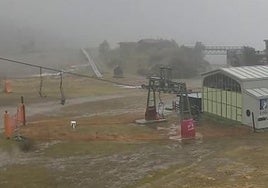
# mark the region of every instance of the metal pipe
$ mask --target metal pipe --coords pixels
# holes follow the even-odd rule
[[[252,111],[252,116],[253,130],[254,134],[256,132],[255,121],[254,117],[254,113]]]

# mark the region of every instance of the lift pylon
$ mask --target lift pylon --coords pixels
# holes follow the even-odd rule
[[[145,119],[143,120],[138,120],[135,122],[140,123],[150,123],[166,121],[166,119],[159,114],[157,113],[156,100],[156,92],[163,93],[167,93],[176,94],[179,98],[179,107],[180,121],[191,118],[191,112],[190,103],[188,97],[188,93],[186,85],[186,83],[180,82],[176,82],[171,80],[171,68],[165,67],[161,67],[160,70],[160,77],[150,77],[149,80],[149,84],[147,85],[143,85],[142,88],[148,89],[147,102],[146,106]]]
[[[156,102],[156,96],[154,87],[151,87],[155,85],[155,80],[150,79],[149,82],[148,93],[147,98],[147,102],[145,116],[145,120],[147,121],[156,120],[158,119],[157,115]]]

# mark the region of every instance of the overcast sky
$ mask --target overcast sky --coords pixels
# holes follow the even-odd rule
[[[197,41],[201,41],[205,44],[218,45],[248,45],[260,49],[264,49],[263,39],[268,38],[268,27],[267,23],[268,17],[268,0],[0,0],[0,21],[1,25],[8,23],[20,27],[29,27],[39,31],[62,37],[68,42],[81,47],[88,46],[96,46],[105,39],[114,44],[120,41],[135,41],[142,38],[156,38],[175,39],[179,45],[184,44],[193,44]]]

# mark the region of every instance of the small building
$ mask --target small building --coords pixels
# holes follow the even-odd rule
[[[118,65],[114,68],[114,72],[113,70],[114,73],[113,77],[116,78],[123,78],[123,72],[122,68]]]
[[[202,108],[203,112],[204,112],[225,118],[237,121],[249,126],[254,126],[258,129],[267,128],[268,126],[268,66],[245,66],[239,67],[223,68],[209,72],[203,74],[202,99]]]
[[[119,45],[120,50],[121,49],[128,50],[132,50],[136,48],[138,44],[137,42],[120,42],[118,43]]]
[[[177,43],[173,40],[157,39],[142,39],[137,42],[138,44],[138,49],[141,50],[153,48],[163,49],[164,48],[174,48],[178,47]]]

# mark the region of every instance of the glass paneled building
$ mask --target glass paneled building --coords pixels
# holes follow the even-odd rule
[[[252,127],[254,122],[256,128],[263,128],[268,127],[268,88],[268,66],[246,66],[244,67],[238,67],[224,68],[203,74],[202,101],[202,110],[207,113],[216,115],[225,118],[237,121]],[[267,101],[267,109],[266,106],[266,99]]]

